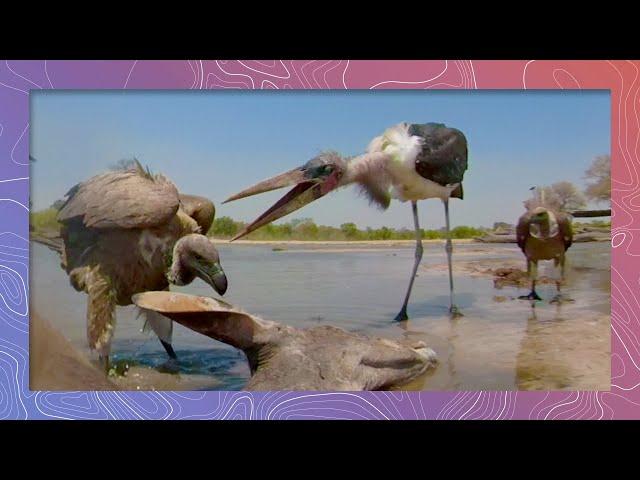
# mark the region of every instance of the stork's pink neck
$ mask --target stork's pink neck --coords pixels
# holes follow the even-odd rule
[[[367,153],[353,158],[346,164],[346,171],[342,181],[343,184],[366,181],[372,178],[380,178],[387,175],[386,164],[388,157],[385,153],[379,152]]]

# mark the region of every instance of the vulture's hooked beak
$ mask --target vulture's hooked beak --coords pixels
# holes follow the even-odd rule
[[[210,266],[197,265],[196,270],[200,278],[211,286],[219,295],[223,296],[228,288],[228,283],[227,278],[220,264],[219,263],[215,263]]]
[[[293,185],[293,188],[270,208],[230,240],[236,240],[263,226],[276,220],[322,197],[339,186],[343,171],[341,165],[335,160],[336,156],[331,154],[318,156],[302,166],[258,183],[228,198],[223,203]]]

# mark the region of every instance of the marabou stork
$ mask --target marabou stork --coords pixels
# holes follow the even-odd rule
[[[408,287],[402,307],[395,319],[399,321],[407,320],[407,307],[417,269],[423,255],[422,234],[419,225],[417,201],[438,197],[444,204],[447,238],[445,247],[448,259],[450,298],[450,312],[455,315],[460,314],[454,303],[452,264],[452,247],[449,216],[449,198],[463,198],[462,180],[468,165],[468,150],[466,136],[460,131],[440,123],[412,124],[400,122],[372,140],[364,154],[351,158],[346,158],[334,152],[324,152],[300,167],[263,181],[230,197],[223,203],[288,186],[295,185],[289,192],[269,209],[234,237],[232,241],[242,237],[256,229],[296,210],[338,188],[356,183],[372,203],[383,210],[387,209],[392,198],[411,203],[416,235],[415,260]]]

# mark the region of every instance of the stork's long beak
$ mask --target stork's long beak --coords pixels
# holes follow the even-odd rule
[[[223,202],[223,204],[239,199],[274,190],[300,183],[306,180],[304,169],[300,167],[260,182],[230,197]]]
[[[292,189],[265,212],[229,241],[234,241],[265,225],[274,221],[304,206],[325,195],[336,188],[338,184],[338,178],[335,173],[314,178],[309,176],[304,167],[300,167],[258,183],[227,199],[224,203],[288,186],[295,185]]]

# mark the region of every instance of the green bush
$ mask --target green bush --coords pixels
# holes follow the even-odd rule
[[[218,237],[231,237],[235,235],[239,230],[238,223],[228,216],[226,216],[215,219],[211,228],[208,234]]]
[[[355,223],[349,222],[351,223],[343,223],[340,227],[341,232],[347,239],[352,240],[356,239],[360,233]]]
[[[51,231],[55,231],[59,230],[61,226],[57,219],[58,210],[53,208],[49,208],[47,209],[30,213],[30,223],[35,231],[43,231],[47,230]]]
[[[461,239],[466,239],[481,236],[485,233],[483,230],[477,228],[466,226],[457,226],[451,230],[452,238]]]

